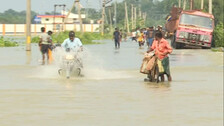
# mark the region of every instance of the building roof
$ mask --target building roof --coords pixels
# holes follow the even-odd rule
[[[61,18],[65,18],[67,16],[63,15],[37,15],[38,18],[54,18],[52,17]]]

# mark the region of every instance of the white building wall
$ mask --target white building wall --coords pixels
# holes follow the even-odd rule
[[[5,32],[14,32],[14,24],[9,24],[8,26],[7,24],[7,29],[5,29]]]
[[[16,24],[16,32],[21,33],[25,32],[25,24]],[[7,28],[7,23],[6,25],[6,30]],[[1,28],[0,31],[2,30]]]
[[[24,24],[4,24],[5,26],[5,30],[3,27],[3,24],[1,24],[0,25],[0,35],[3,35],[3,30],[5,34],[5,35],[18,34],[16,35],[21,34],[23,34],[24,36],[26,29],[26,25]],[[53,29],[53,24],[32,24],[31,27],[31,32],[34,33],[40,33],[41,31],[41,27],[45,27],[46,28],[46,32],[50,30],[54,32],[55,32],[54,27]],[[98,24],[83,24],[83,28],[84,32],[99,32],[99,30],[95,30],[101,26]],[[65,30],[69,31],[73,30],[76,31],[80,31],[80,25],[78,24],[65,24]],[[62,23],[60,26],[62,27]]]
[[[54,18],[41,18],[41,23],[44,24],[53,24],[54,22]],[[62,23],[63,22],[63,18],[55,18],[55,23]],[[48,19],[48,20],[47,21],[47,19]]]

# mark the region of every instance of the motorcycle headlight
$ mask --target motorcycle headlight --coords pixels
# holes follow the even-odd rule
[[[210,41],[209,36],[210,35],[201,35],[200,37],[200,41],[209,42]]]
[[[65,58],[68,60],[70,60],[74,59],[74,56],[70,54],[68,56],[67,54]]]
[[[180,33],[179,31],[179,36],[177,37],[182,38],[188,38],[188,33],[186,32],[181,31]]]

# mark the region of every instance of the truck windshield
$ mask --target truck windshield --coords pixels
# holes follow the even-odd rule
[[[213,27],[213,20],[211,18],[199,16],[186,14],[184,14],[181,16],[180,23],[180,24],[187,25],[195,26],[200,27],[212,29]]]

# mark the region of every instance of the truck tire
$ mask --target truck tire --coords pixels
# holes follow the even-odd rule
[[[211,49],[211,47],[202,47],[202,49]]]
[[[185,44],[179,43],[176,42],[176,37],[177,36],[173,35],[171,41],[171,46],[175,49],[182,49],[184,45]]]
[[[177,45],[178,45],[176,42],[176,36],[174,34],[171,38],[171,46],[176,49],[177,49]]]

